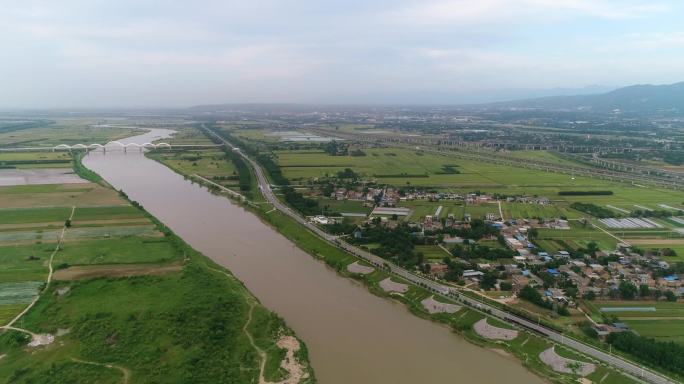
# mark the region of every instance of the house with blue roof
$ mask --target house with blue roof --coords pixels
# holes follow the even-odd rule
[[[560,275],[560,272],[555,268],[547,268],[546,272],[556,277]]]

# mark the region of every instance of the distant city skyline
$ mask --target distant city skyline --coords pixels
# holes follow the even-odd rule
[[[223,103],[438,104],[481,102],[579,92],[601,91],[627,85],[645,83],[660,84],[684,81],[684,43],[684,3],[670,0],[540,0],[416,1],[396,0],[340,1],[287,0],[239,1],[198,0],[193,2],[68,0],[57,2],[29,1],[0,3],[0,40],[4,53],[0,65],[0,108],[60,108],[175,107]]]

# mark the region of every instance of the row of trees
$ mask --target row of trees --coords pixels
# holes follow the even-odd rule
[[[239,155],[233,151],[228,149],[224,149],[225,154],[227,159],[231,161],[235,165],[237,172],[239,187],[242,192],[247,192],[251,190],[252,177],[251,172],[244,159]]]
[[[621,332],[619,333],[612,333],[607,336],[607,341],[616,348],[631,354],[645,361],[660,367],[670,370],[679,374],[684,374],[684,346],[671,341],[659,341],[649,338],[642,337],[630,332]]]
[[[484,245],[479,245],[475,243],[470,243],[465,245],[456,245],[450,250],[453,256],[465,259],[485,259],[489,260],[506,259],[511,258],[517,254],[509,248],[500,248],[498,247],[494,248]]]
[[[609,218],[619,216],[611,210],[591,203],[574,202],[569,206],[572,208],[599,218]]]

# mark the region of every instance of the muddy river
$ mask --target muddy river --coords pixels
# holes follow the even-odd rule
[[[407,383],[539,383],[543,381],[522,367],[517,361],[471,344],[442,326],[413,316],[401,305],[373,295],[357,282],[340,277],[323,263],[314,259],[250,213],[223,197],[215,196],[132,148],[125,154],[119,149],[112,148],[105,153],[92,151],[84,160],[84,164],[97,172],[117,189],[122,189],[197,250],[231,270],[264,305],[279,314],[306,344],[319,382],[324,384]],[[120,141],[141,144],[169,135],[172,131],[156,129],[148,133]]]

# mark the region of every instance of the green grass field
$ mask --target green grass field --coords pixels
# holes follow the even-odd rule
[[[150,155],[180,173],[190,175],[195,173],[210,179],[216,176],[232,176],[237,175],[236,169],[230,161],[226,161],[225,155],[222,151],[214,150],[194,150],[192,151],[174,152],[170,153],[164,152],[160,152]]]
[[[112,206],[90,207],[80,207],[75,210],[73,220],[74,225],[77,225],[80,221],[101,220],[115,220],[144,218],[144,213],[137,208],[129,205],[125,206]]]
[[[626,323],[633,330],[642,336],[649,337],[664,341],[673,341],[684,344],[684,307],[681,303],[677,303],[658,301],[640,301],[603,301],[585,302],[585,304],[592,312],[595,317],[600,318],[602,313],[601,308],[625,308],[624,311],[605,312],[605,314],[617,316],[622,321]],[[654,307],[656,312],[649,312],[631,311],[627,309],[631,307]]]
[[[584,228],[571,222],[571,230],[550,229],[542,228],[538,229],[538,237],[535,241],[538,245],[548,251],[555,251],[565,249],[562,245],[564,243],[573,248],[585,248],[589,242],[596,242],[601,250],[606,250],[610,251],[615,249],[617,245],[617,240],[605,233],[589,227]]]
[[[128,370],[134,382],[216,382],[228,377],[232,383],[252,383],[258,374],[258,358],[242,329],[248,310],[247,300],[253,300],[239,282],[208,270],[198,265],[188,267],[182,272],[164,276],[115,279],[99,279],[70,283],[68,293],[61,296],[55,293],[57,289],[68,285],[55,285],[24,319],[24,326],[39,332],[56,333],[58,329],[68,329],[69,333],[60,337],[61,345],[57,348],[42,348],[30,353],[15,344],[24,337],[13,332],[0,336],[0,349],[6,354],[0,367],[0,377],[11,378],[10,382],[35,383],[59,382],[90,383],[92,378],[79,366],[66,369],[75,359],[100,363],[106,362]],[[260,344],[272,346],[267,350],[272,358],[280,357],[273,349],[273,336],[284,328],[282,321],[260,308],[257,317],[260,332],[254,336]],[[272,368],[266,371],[268,379],[278,378],[278,370]],[[121,382],[121,373],[115,371],[112,382]],[[96,374],[108,373],[107,367],[97,367]]]
[[[21,245],[11,245],[0,246],[0,282],[15,282],[39,280],[44,280],[47,275],[47,269],[46,262],[55,247],[55,243],[45,243],[43,244]]]
[[[628,324],[631,328],[642,336],[646,337],[650,337],[664,341],[673,341],[684,344],[684,305],[676,302],[652,301],[590,301],[585,303],[594,317],[600,318],[602,314],[617,316],[622,321]],[[633,307],[653,307],[657,310],[648,312],[638,311],[631,311],[627,309]],[[602,312],[601,308],[627,308],[623,311],[611,312]]]
[[[61,264],[76,265],[105,264],[144,263],[162,262],[176,259],[181,256],[165,238],[150,238],[134,236],[102,240],[86,240],[63,243],[61,250],[55,256],[54,262],[57,266]]]
[[[425,259],[438,260],[440,261],[449,254],[441,248],[435,245],[418,245],[414,247],[416,252],[423,252]]]
[[[68,207],[48,207],[46,208],[32,208],[10,209],[0,209],[0,224],[12,224],[31,223],[54,222],[64,221],[69,218],[72,209]]]
[[[564,217],[572,219],[582,217],[577,211],[566,207],[564,204],[547,204],[545,205],[513,202],[502,203],[502,209],[507,220],[511,218],[515,219],[538,218],[547,219]]]
[[[363,206],[363,202],[359,201],[340,200],[336,200],[328,198],[318,198],[319,206],[323,208],[328,207],[332,211],[340,213],[358,213],[369,214],[372,208]]]
[[[19,130],[15,131],[0,133],[0,146],[24,147],[53,146],[60,144],[95,143],[105,144],[106,142],[123,138],[142,131],[133,128],[117,127],[113,126],[107,127],[98,127],[93,125],[101,124],[102,120],[97,119],[77,118],[56,118],[55,123],[39,127]]]
[[[288,150],[276,151],[277,161],[286,177],[295,181],[336,174],[347,166],[368,179],[381,176],[378,180],[383,183],[399,186],[407,185],[433,187],[441,190],[467,193],[477,189],[492,193],[537,195],[546,197],[554,201],[570,203],[575,201],[590,202],[603,206],[607,204],[634,211],[634,204],[656,207],[662,203],[677,207],[684,201],[684,192],[646,188],[602,180],[558,174],[460,159],[429,153],[419,153],[415,151],[401,148],[366,148],[367,156],[356,157],[350,156],[331,156],[323,152]],[[607,196],[558,196],[558,192],[564,190],[611,190],[615,194]],[[441,168],[446,165],[455,165],[460,174],[443,174]],[[396,175],[401,173],[428,177],[384,177],[388,175]],[[570,218],[574,212],[566,212]]]

